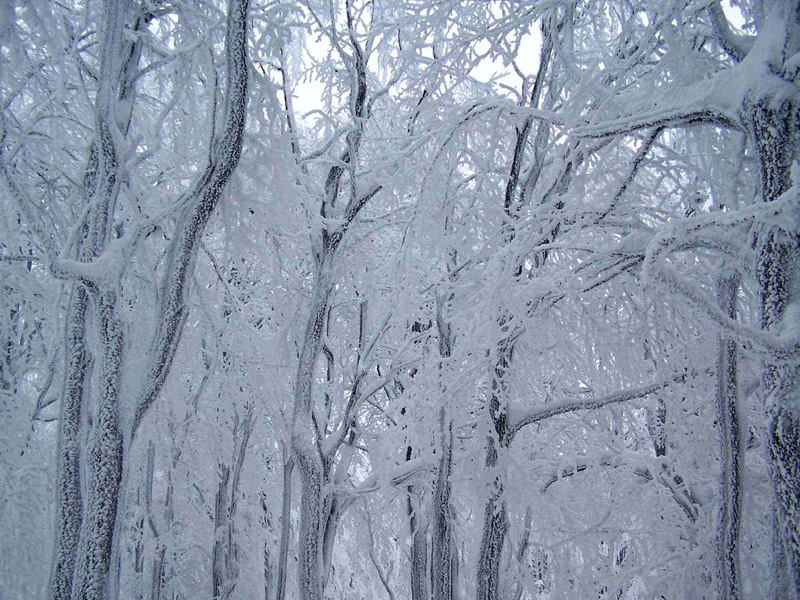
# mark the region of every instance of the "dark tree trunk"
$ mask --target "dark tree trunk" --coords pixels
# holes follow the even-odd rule
[[[717,588],[720,600],[737,600],[740,596],[738,546],[740,527],[740,461],[741,447],[738,408],[737,365],[737,346],[734,341],[720,337],[717,364],[717,385],[715,403],[720,442],[720,460],[721,468],[720,483],[721,501],[718,512],[716,543]],[[718,303],[725,314],[732,318],[736,318],[736,302],[739,286],[738,274],[723,272],[717,279],[716,287]]]

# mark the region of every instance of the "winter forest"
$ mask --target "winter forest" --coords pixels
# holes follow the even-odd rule
[[[0,599],[519,600],[800,600],[800,0],[6,0],[0,8]]]

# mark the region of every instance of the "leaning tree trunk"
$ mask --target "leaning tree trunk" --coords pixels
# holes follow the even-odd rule
[[[737,600],[740,596],[738,546],[740,527],[740,502],[741,498],[740,479],[740,458],[741,450],[737,384],[737,345],[734,341],[720,336],[718,343],[717,380],[715,407],[719,430],[721,471],[720,480],[720,502],[715,543],[717,586],[719,600]],[[739,274],[723,272],[717,278],[716,287],[717,299],[721,309],[731,318],[736,318],[736,302],[739,286]]]
[[[159,395],[169,373],[188,313],[185,297],[186,284],[192,273],[202,234],[221,197],[223,190],[238,164],[243,144],[248,90],[247,37],[248,0],[229,0],[225,40],[226,68],[227,72],[223,120],[220,127],[213,132],[207,165],[201,175],[185,196],[185,207],[181,213],[165,259],[166,271],[158,293],[161,299],[153,336],[148,352],[147,373],[134,409],[133,422],[128,433],[128,452],[145,415]],[[106,490],[109,501],[115,502],[124,495],[129,464],[127,453],[123,453],[123,467],[121,481]],[[121,521],[111,525],[116,531],[114,535],[116,560],[111,562],[116,571],[120,558],[118,549]],[[116,572],[110,597],[116,598],[120,592]]]

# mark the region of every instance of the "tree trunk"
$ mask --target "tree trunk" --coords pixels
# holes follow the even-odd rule
[[[800,412],[798,400],[800,393],[800,365],[776,356],[765,361],[762,368],[762,386],[764,394],[767,425],[766,448],[774,501],[775,523],[770,581],[774,598],[800,598]],[[757,270],[761,309],[761,328],[778,336],[795,325],[798,306],[797,280],[799,276],[796,257],[800,251],[800,223],[788,223],[766,225],[759,233],[757,251]],[[775,200],[789,189],[791,182],[791,164],[797,145],[794,139],[800,118],[797,105],[787,99],[777,106],[770,100],[761,100],[750,107],[749,118],[751,133],[758,151],[763,199],[766,203]]]
[[[508,519],[505,505],[502,500],[503,486],[500,478],[496,476],[493,482],[489,498],[486,504],[484,514],[484,523],[478,560],[476,600],[500,600],[500,566],[503,546],[508,527]],[[486,462],[487,470],[492,471],[497,463],[497,452],[494,439],[490,438]]]
[[[322,600],[323,586],[323,545],[321,541],[324,526],[322,489],[323,483],[323,463],[318,436],[312,417],[313,408],[312,387],[316,360],[320,353],[322,334],[334,277],[330,255],[324,255],[320,260],[296,378],[292,431],[292,447],[301,476],[301,509],[298,545],[299,561],[298,580],[301,600]]]
[[[86,381],[90,374],[90,363],[85,344],[85,335],[88,299],[87,290],[80,284],[75,284],[67,312],[65,339],[65,351],[66,361],[60,409],[56,476],[57,500],[56,531],[54,557],[50,578],[50,599],[55,600],[70,600],[72,589],[72,580],[82,518],[82,505],[80,463],[82,407]]]
[[[249,442],[255,424],[254,405],[248,405],[245,410],[245,415],[241,424],[237,413],[233,427],[234,449],[232,456],[232,468],[225,465],[220,465],[221,476],[215,500],[214,522],[215,526],[214,546],[212,556],[212,584],[214,600],[226,600],[232,597],[237,583],[238,573],[238,552],[235,536],[235,521],[241,474]]]
[[[122,474],[123,439],[119,421],[119,399],[124,347],[122,332],[117,315],[117,291],[110,286],[95,286],[91,291],[96,309],[100,343],[100,393],[97,399],[96,418],[86,454],[86,511],[82,523],[73,578],[73,596],[82,599],[105,598],[111,559],[112,539],[116,523],[118,491]],[[92,244],[92,256],[100,255],[107,243],[111,227],[118,188],[118,152],[114,131],[114,116],[124,27],[130,5],[129,0],[109,0],[106,5],[103,56],[96,102],[94,154],[97,160],[96,181],[93,200],[94,208],[89,217],[88,235]]]
[[[247,26],[248,0],[229,0],[225,41],[227,68],[227,84],[223,124],[220,131],[213,131],[208,163],[202,175],[187,194],[189,199],[178,220],[178,227],[171,241],[166,260],[166,271],[160,292],[161,300],[154,333],[148,353],[149,363],[146,377],[135,407],[129,437],[129,449],[144,416],[160,393],[171,367],[188,313],[184,298],[186,283],[193,270],[193,266],[202,233],[238,163],[241,153],[246,115],[248,79],[247,54]],[[129,461],[123,453],[123,465],[121,481],[105,490],[110,502],[117,503],[119,497],[125,498],[124,488],[126,484]],[[112,564],[117,572],[120,558],[118,548],[121,523],[111,524],[116,530]],[[114,573],[111,597],[115,599],[119,595],[118,573]]]
[[[508,443],[506,410],[504,406],[506,387],[504,379],[510,368],[513,345],[513,339],[509,336],[500,343],[499,358],[494,370],[492,385],[492,393],[488,408],[489,416],[493,430],[488,438],[485,465],[487,471],[493,478],[489,495],[484,512],[484,524],[478,560],[476,600],[500,600],[500,566],[503,546],[508,527],[508,520],[505,504],[502,500],[503,485],[501,476],[494,472],[498,462],[498,448],[505,449]],[[508,325],[501,319],[501,330],[507,334]]]
[[[279,549],[275,600],[285,600],[287,566],[289,545],[292,493],[292,475],[294,467],[294,458],[284,452],[282,511],[281,514],[281,535]]]
[[[86,345],[86,333],[90,291],[84,282],[76,282],[68,311],[65,351],[65,380],[62,399],[62,419],[59,423],[59,449],[58,474],[58,506],[56,547],[50,585],[51,599],[70,598],[77,564],[81,562],[77,556],[84,525],[80,494],[80,425],[85,383],[90,374]],[[93,206],[82,225],[77,245],[77,261],[88,262],[100,255],[105,247],[117,188],[117,158],[110,120],[114,84],[117,80],[114,57],[119,46],[127,5],[124,1],[108,1],[106,13],[100,84],[96,106],[96,138],[91,142],[83,184],[86,205]],[[101,456],[90,457],[88,452],[85,458],[94,462],[87,475],[100,468]],[[106,317],[115,321],[115,297],[111,302],[111,312],[106,312]],[[103,453],[102,444],[97,439],[92,451]],[[104,356],[100,359],[107,365],[111,357]],[[100,352],[111,351],[111,347],[103,346]],[[103,391],[104,396],[109,392],[118,393],[116,389]],[[85,555],[82,561],[84,567],[89,564]],[[87,499],[96,506],[98,499]],[[109,431],[105,435],[113,437],[116,433]],[[118,329],[112,335],[122,334]]]
[[[453,562],[452,541],[453,537],[452,524],[452,510],[450,498],[451,488],[450,476],[452,469],[452,445],[453,441],[452,420],[447,418],[445,409],[443,406],[440,410],[441,451],[436,482],[432,504],[433,513],[432,518],[431,553],[432,600],[452,600],[455,584],[452,570]]]
[[[410,551],[411,564],[410,568],[411,574],[411,588],[412,600],[429,600],[427,583],[428,579],[428,568],[427,564],[428,552],[426,529],[423,525],[423,519],[413,501],[414,487],[410,485],[406,488],[408,493],[407,502],[407,512],[412,543]],[[412,446],[407,446],[406,460],[410,462],[412,455]]]
[[[122,366],[123,343],[121,330],[116,317],[116,294],[112,292],[100,293],[96,303],[100,327],[102,358],[100,370],[101,395],[98,399],[97,412],[91,439],[87,451],[87,494],[86,511],[82,525],[73,580],[73,598],[105,600],[111,556],[112,538],[116,524],[118,491],[122,473],[122,437],[119,421],[119,390]]]
[[[740,527],[740,461],[741,447],[738,408],[737,363],[737,345],[734,341],[720,337],[717,364],[717,384],[715,404],[720,440],[720,461],[721,465],[720,492],[721,501],[719,506],[716,539],[717,587],[720,600],[737,600],[740,596],[738,546]],[[721,309],[731,318],[736,318],[736,302],[739,286],[739,278],[737,273],[723,273],[718,276],[716,284],[717,299]]]

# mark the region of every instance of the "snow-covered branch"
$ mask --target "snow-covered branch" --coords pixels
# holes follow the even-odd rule
[[[582,410],[590,410],[602,408],[606,406],[643,398],[663,389],[675,383],[682,382],[687,377],[687,373],[680,373],[666,379],[644,386],[620,391],[601,397],[576,400],[568,400],[535,407],[527,411],[513,412],[509,414],[508,437],[509,443],[518,432],[526,426],[554,416]]]
[[[327,488],[328,493],[334,492],[343,496],[345,506],[349,506],[354,500],[365,495],[391,487],[395,487],[406,483],[411,479],[419,475],[435,470],[435,465],[423,457],[401,463],[386,471],[378,471],[366,479],[356,487],[341,489]]]
[[[721,47],[737,62],[742,62],[752,48],[756,38],[752,36],[741,35],[733,31],[730,26],[721,5],[719,1],[714,0],[708,8],[708,12],[714,33]]]
[[[729,240],[716,238],[721,234],[745,223],[782,224],[800,221],[800,189],[792,188],[777,200],[767,203],[757,203],[749,207],[730,213],[715,213],[688,220],[671,223],[663,228],[648,245],[643,270],[647,282],[669,293],[684,297],[702,310],[726,335],[743,344],[750,343],[777,362],[797,359],[800,355],[800,335],[793,331],[780,335],[740,323],[726,314],[720,309],[712,295],[682,275],[666,259],[673,252],[705,246],[737,254]],[[746,274],[748,269],[741,268]]]

